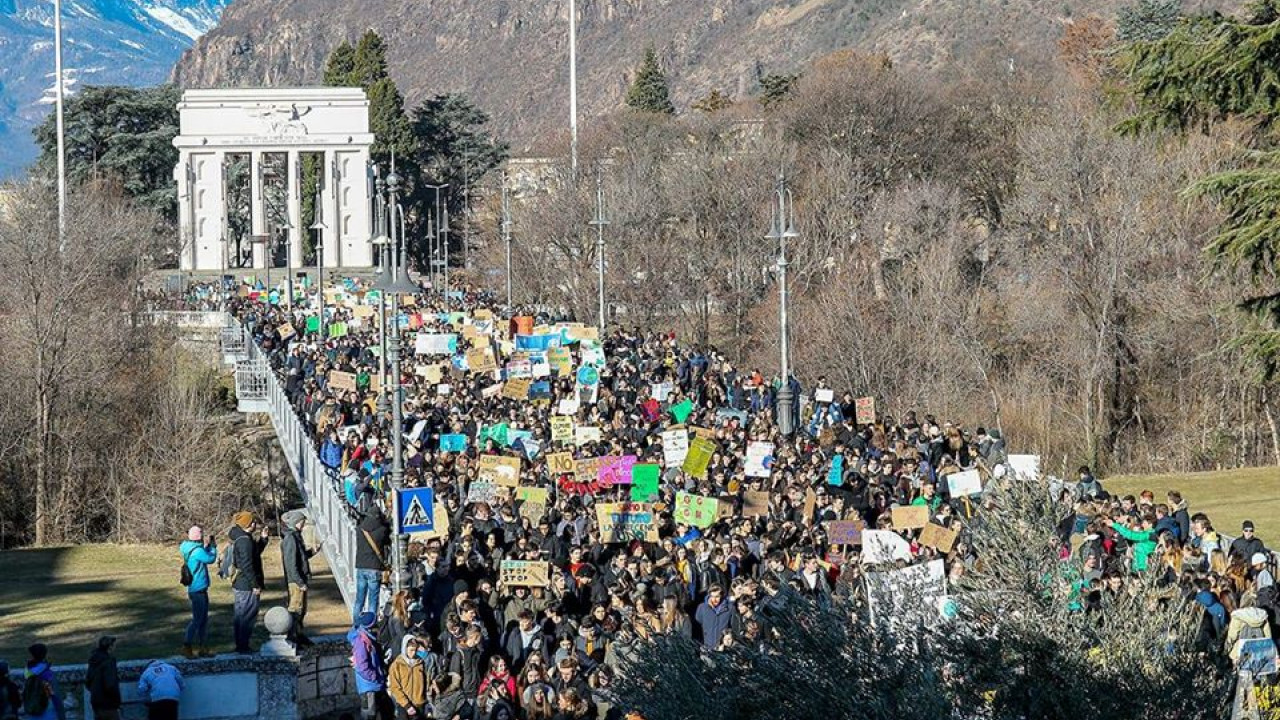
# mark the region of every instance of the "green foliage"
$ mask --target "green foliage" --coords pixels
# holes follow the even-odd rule
[[[797,74],[770,74],[760,77],[760,104],[767,109],[785,100],[794,88],[801,75]]]
[[[627,106],[638,111],[665,114],[674,114],[675,109],[671,100],[667,77],[660,67],[655,48],[648,48],[626,97]]]
[[[375,161],[388,166],[393,152],[399,158],[406,158],[413,154],[416,144],[404,105],[404,99],[393,80],[389,77],[385,43],[375,31],[369,30],[363,34],[355,47],[345,42],[333,50],[326,62],[324,81],[326,85],[360,87],[366,91],[370,104],[369,113],[370,129],[376,138],[369,155]]]
[[[1137,4],[1123,7],[1118,11],[1116,35],[1121,41],[1128,42],[1140,41],[1145,42],[1153,42],[1165,37],[1175,26],[1181,13],[1181,0],[1138,0]]]
[[[692,109],[708,114],[712,114],[733,106],[733,101],[718,89],[714,89],[707,95],[692,104]]]
[[[172,84],[145,88],[134,88],[114,86],[86,87],[68,99],[65,108],[66,164],[69,181],[78,184],[97,178],[115,177],[128,197],[172,221],[176,218],[176,189],[172,174],[178,159],[178,152],[171,142],[178,132],[178,104],[181,92]],[[56,135],[53,114],[33,131],[42,152],[37,166],[51,173],[56,164]]]
[[[323,78],[324,86],[345,86],[359,84],[354,80],[355,74],[355,49],[345,41],[332,51],[326,62]]]
[[[354,50],[351,82],[367,89],[378,81],[388,77],[388,67],[385,43],[379,34],[371,28],[362,35]]]

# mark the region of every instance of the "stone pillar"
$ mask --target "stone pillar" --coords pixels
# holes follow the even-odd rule
[[[367,146],[352,150],[345,150],[338,153],[338,160],[342,178],[339,183],[339,215],[341,222],[342,263],[344,267],[371,267],[373,263],[371,224],[369,166],[369,154]]]
[[[195,190],[192,176],[191,157],[188,151],[182,150],[173,174],[177,186],[178,202],[179,266],[181,270],[192,270],[196,268],[196,248],[194,220],[192,214],[195,201],[194,194]]]
[[[227,266],[225,228],[225,208],[223,196],[223,172],[224,152],[205,152],[185,151],[175,171],[175,177],[179,182],[180,193],[184,181],[187,186],[185,202],[180,205],[179,224],[186,223],[190,234],[180,228],[184,244],[182,258],[183,267],[200,270],[224,270]]]
[[[340,221],[338,214],[336,171],[336,155],[333,149],[325,149],[321,173],[323,186],[321,197],[323,208],[323,216],[326,226],[322,232],[323,244],[323,264],[327,270],[339,267],[341,255],[339,244],[341,240]]]
[[[251,178],[250,187],[251,201],[250,205],[251,217],[251,234],[256,236],[266,235],[265,200],[264,196],[263,179],[262,152],[255,150],[250,152],[250,174]],[[252,265],[256,268],[267,268],[268,256],[265,245],[254,243],[252,247],[253,258]]]
[[[301,205],[301,169],[300,154],[298,150],[289,150],[287,161],[287,215],[290,228],[288,233],[290,273],[294,267],[301,267],[303,254],[302,241],[303,233],[308,231],[302,226]]]

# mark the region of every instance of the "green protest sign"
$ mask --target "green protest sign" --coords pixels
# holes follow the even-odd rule
[[[309,333],[317,333],[320,329],[320,318],[317,316],[309,316],[306,320],[306,331]]]
[[[669,411],[676,422],[682,424],[686,422],[693,409],[693,401],[687,398],[680,403],[669,408]]]
[[[348,332],[347,325],[344,323],[331,323],[328,328],[328,337],[333,338],[337,338],[346,336]]]
[[[718,499],[679,491],[677,495],[674,517],[676,522],[700,528],[706,528],[715,523],[718,517],[719,507]]]
[[[694,439],[689,445],[689,449],[682,467],[683,471],[700,479],[705,478],[712,456],[718,448],[715,443],[705,438],[700,437]]]
[[[659,494],[660,466],[656,464],[637,464],[632,467],[632,485],[629,498],[634,502],[649,502],[657,498]]]

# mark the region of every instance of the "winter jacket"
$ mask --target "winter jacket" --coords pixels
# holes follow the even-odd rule
[[[460,645],[450,656],[447,671],[458,675],[461,679],[461,690],[469,697],[475,697],[478,693],[482,674],[480,667],[482,650],[480,646],[468,647]]]
[[[118,677],[116,658],[102,648],[96,648],[89,658],[86,674],[85,684],[90,696],[90,703],[95,711],[106,710],[118,710],[122,703]]]
[[[167,700],[179,701],[185,684],[180,672],[173,666],[158,660],[148,665],[139,679],[137,687],[139,695],[149,703]]]
[[[401,644],[401,651],[392,663],[388,673],[388,693],[397,706],[402,708],[409,707],[421,708],[427,701],[428,680],[423,660],[408,653],[407,648],[409,641],[417,639],[410,635],[406,635]]]
[[[352,648],[352,663],[355,673],[357,692],[361,694],[372,692],[379,692],[385,689],[387,679],[381,652],[373,636],[365,628],[354,628],[347,633],[347,639]]]
[[[1185,543],[1190,537],[1190,517],[1187,508],[1187,502],[1184,500],[1171,508],[1171,517],[1173,517],[1179,528],[1179,538]]]
[[[322,464],[331,469],[336,469],[340,467],[342,461],[343,447],[341,443],[326,440],[322,445],[319,453]]]
[[[289,529],[283,535],[281,542],[281,552],[284,574],[287,584],[309,586],[311,575],[309,560],[315,554],[315,550],[308,550],[305,546],[301,533],[295,529]]]
[[[1133,544],[1133,554],[1131,569],[1136,572],[1146,571],[1148,564],[1149,555],[1156,549],[1155,532],[1143,530],[1133,530],[1119,523],[1112,523],[1111,528]]]
[[[237,573],[233,586],[234,590],[248,591],[265,588],[265,582],[262,561],[262,554],[268,542],[265,538],[256,539],[237,525],[230,530],[229,536],[232,541],[232,564]]]
[[[1242,536],[1235,539],[1231,544],[1228,553],[1229,557],[1237,557],[1242,558],[1248,563],[1252,564],[1252,558],[1254,554],[1261,553],[1266,554],[1266,548],[1262,541],[1256,537],[1246,539]]]
[[[732,618],[733,611],[731,602],[726,599],[722,599],[718,606],[712,607],[706,600],[698,607],[695,618],[702,630],[703,643],[706,648],[717,649],[723,636],[728,629]]]
[[[61,694],[58,687],[56,678],[48,662],[41,662],[34,665],[28,665],[25,672],[24,681],[33,677],[39,677],[47,686],[51,694],[48,705],[44,713],[38,716],[21,716],[29,720],[60,720],[65,717],[65,711]]]
[[[1224,608],[1213,593],[1207,590],[1200,590],[1195,597],[1195,601],[1203,607],[1207,615],[1211,618],[1215,635],[1220,637],[1226,625],[1226,612]]]
[[[359,569],[372,570],[380,570],[384,568],[383,558],[388,558],[388,539],[391,531],[386,521],[379,513],[371,512],[366,514],[360,525],[356,545],[355,567]],[[377,552],[369,540],[370,536],[377,547]]]
[[[1236,646],[1238,640],[1253,638],[1271,638],[1271,631],[1267,613],[1264,609],[1256,607],[1246,607],[1238,609],[1231,613],[1230,620],[1226,635],[1225,646],[1233,662],[1238,661],[1239,655]]]
[[[188,593],[197,593],[208,589],[210,582],[209,566],[217,562],[217,547],[212,545],[208,547],[198,542],[188,540],[181,543],[179,550],[192,576],[192,581],[187,589]]]
[[[547,644],[547,639],[541,629],[536,623],[526,636],[517,623],[509,628],[502,642],[502,648],[511,660],[513,667],[517,669],[522,668],[526,660],[532,653],[540,651]]]

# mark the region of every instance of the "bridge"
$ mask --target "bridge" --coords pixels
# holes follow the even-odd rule
[[[321,463],[305,424],[291,405],[265,354],[252,340],[249,330],[228,312],[150,312],[147,317],[151,322],[172,324],[184,333],[216,334],[222,365],[234,371],[238,410],[247,413],[264,413],[268,415],[317,535],[323,540],[322,550],[348,609],[353,605],[355,597],[355,547],[358,531],[355,513],[346,501],[338,473]]]

